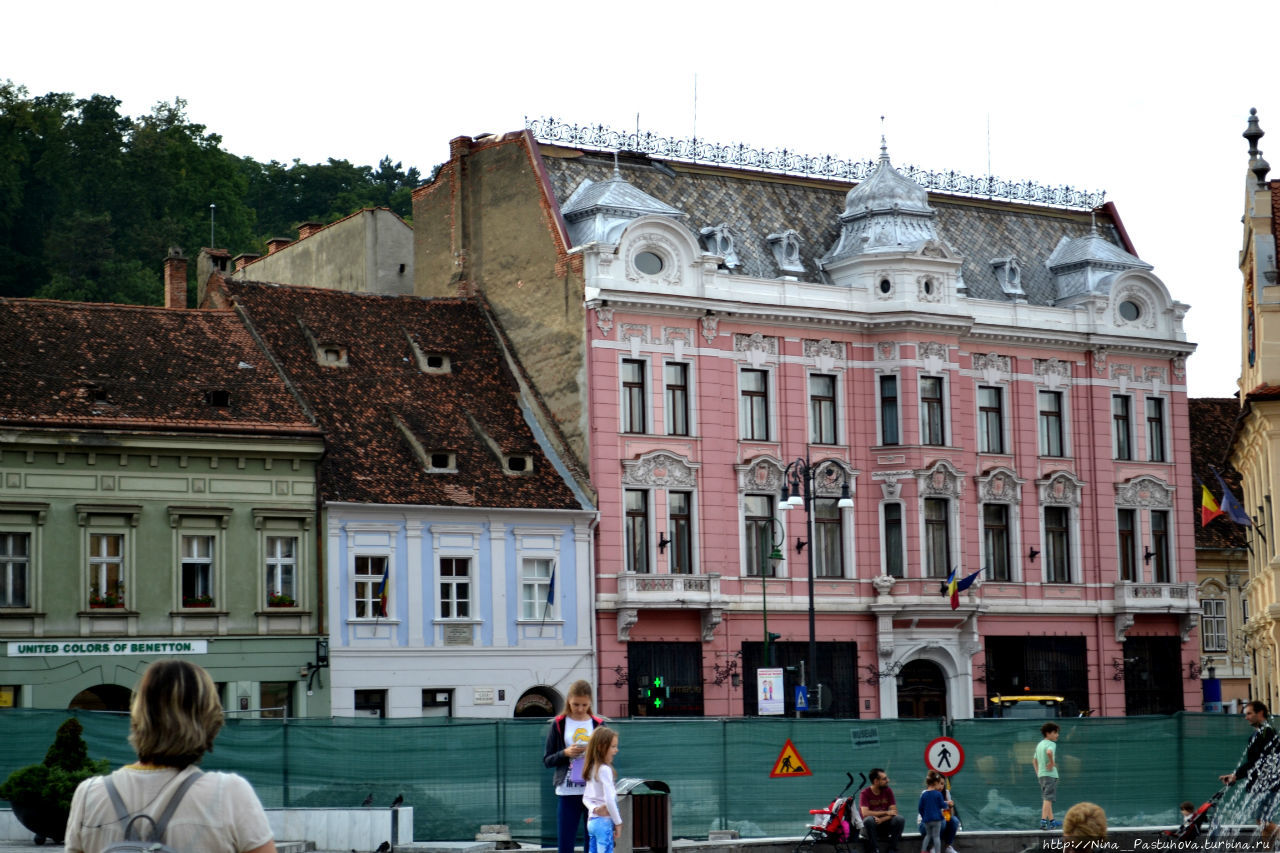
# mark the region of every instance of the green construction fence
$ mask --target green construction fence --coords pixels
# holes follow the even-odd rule
[[[744,837],[802,835],[811,809],[824,807],[853,776],[879,766],[887,771],[910,830],[925,774],[925,748],[937,736],[953,737],[964,751],[963,767],[952,777],[953,793],[965,831],[1037,828],[1041,798],[1030,762],[1041,720],[824,720],[781,718],[622,719],[611,723],[620,733],[617,774],[668,783],[675,837],[704,838],[711,829],[738,829]],[[203,767],[236,772],[249,779],[266,807],[358,807],[371,794],[374,806],[387,807],[398,794],[414,808],[416,840],[471,840],[482,824],[506,823],[519,841],[553,843],[555,832],[555,802],[550,772],[541,764],[547,721],[459,719],[229,719]],[[1173,826],[1181,800],[1204,801],[1218,786],[1216,776],[1235,768],[1250,731],[1239,715],[1183,713],[1157,717],[1060,719],[1058,809],[1085,798],[1103,805],[1112,825]],[[127,739],[128,717],[111,713],[13,709],[0,712],[0,780],[20,766],[41,761],[59,723],[73,715],[83,724],[91,758],[108,758],[113,768],[135,760]],[[796,756],[789,771],[776,774],[789,740]]]

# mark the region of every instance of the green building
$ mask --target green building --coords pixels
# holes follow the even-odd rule
[[[186,656],[211,671],[229,712],[268,716],[328,715],[327,644],[321,631],[324,601],[317,552],[316,465],[324,450],[323,437],[235,312],[0,299],[0,707],[127,709],[130,692],[145,666],[159,657]],[[165,276],[177,279],[185,262],[171,257]]]

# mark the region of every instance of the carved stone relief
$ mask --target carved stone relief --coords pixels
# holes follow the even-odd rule
[[[1038,381],[1043,382],[1050,390],[1070,384],[1072,373],[1072,366],[1070,362],[1061,361],[1057,357],[1048,359],[1033,359],[1033,371]]]
[[[928,468],[916,471],[915,475],[919,481],[921,495],[925,497],[943,497],[958,498],[961,494],[963,481],[960,474],[948,460],[939,460]]]
[[[702,335],[709,344],[713,343],[718,334],[718,327],[719,317],[713,314],[708,313],[702,317],[700,322]]]
[[[847,482],[852,496],[854,484],[854,471],[842,461],[833,459],[822,462],[818,462],[815,466],[814,489],[817,496],[827,498],[837,498],[841,497],[842,488]]]
[[[1157,478],[1149,476],[1139,476],[1116,486],[1116,505],[1127,507],[1167,509],[1173,507],[1173,489]]]
[[[626,257],[626,276],[628,280],[635,282],[658,280],[662,285],[677,286],[681,283],[681,277],[679,260],[681,253],[675,243],[667,237],[656,234],[645,234],[633,245]],[[635,265],[635,256],[646,251],[659,255],[663,260],[662,270],[656,275],[649,275],[641,272]]]
[[[694,463],[678,455],[665,451],[654,451],[642,455],[633,460],[624,460],[622,464],[624,469],[623,478],[624,485],[670,487],[696,487],[696,471],[701,463]]]
[[[875,356],[878,361],[895,360],[898,356],[897,342],[882,341],[877,343]]]
[[[976,354],[972,356],[973,368],[981,374],[985,383],[992,384],[1009,381],[1011,374],[1011,359],[1007,356],[992,353],[985,355]]]
[[[611,307],[602,305],[595,308],[596,316],[596,323],[602,335],[609,335],[614,325],[613,321],[614,309]]]
[[[843,342],[833,342],[829,339],[815,340],[805,339],[803,343],[803,350],[805,357],[812,359],[816,368],[824,372],[829,372],[838,365],[842,370],[845,366],[845,346]]]
[[[1175,381],[1180,383],[1185,381],[1186,375],[1186,357],[1183,355],[1177,355],[1172,360],[1172,370]]]
[[[1118,326],[1138,327],[1148,329],[1154,329],[1156,325],[1156,313],[1151,300],[1144,290],[1132,287],[1121,288],[1120,292],[1112,294],[1110,303],[1113,308],[1112,317],[1114,323]],[[1121,304],[1127,301],[1136,304],[1140,310],[1136,320],[1127,320],[1120,313]]]
[[[693,330],[688,328],[674,327],[663,327],[663,341],[673,347],[674,357],[678,360],[683,359],[685,349],[693,345]]]
[[[947,364],[949,353],[947,345],[939,342],[920,342],[917,346],[917,357],[922,362],[927,373],[937,373]]]
[[[917,278],[917,297],[920,302],[937,303],[942,301],[942,285],[936,276],[929,275],[922,275]]]
[[[1046,505],[1069,506],[1080,506],[1080,482],[1068,472],[1058,472],[1045,480],[1037,481],[1040,493],[1040,503]]]
[[[983,475],[976,478],[980,502],[1000,502],[1016,504],[1021,502],[1021,485],[1024,481],[1020,480],[1012,471],[1006,468],[995,468]]]
[[[650,329],[647,325],[635,324],[620,324],[619,329],[619,341],[629,344],[632,358],[639,357],[640,344],[650,344]]]
[[[619,642],[628,642],[630,630],[638,621],[638,610],[633,608],[626,608],[617,611],[617,633]]]
[[[758,332],[749,335],[741,334],[735,334],[734,338],[735,352],[744,353],[752,367],[758,368],[770,357],[776,358],[778,354],[778,341],[776,337],[767,337]]]
[[[746,465],[735,466],[739,474],[739,492],[743,491],[780,493],[782,486],[784,469],[780,462],[772,457],[765,456],[756,458]]]
[[[1094,362],[1095,372],[1100,376],[1105,376],[1108,364],[1108,351],[1104,348],[1098,348],[1094,350]]]

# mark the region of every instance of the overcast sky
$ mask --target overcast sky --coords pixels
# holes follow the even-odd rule
[[[5,5],[0,74],[38,94],[55,91],[116,96],[129,116],[146,113],[156,101],[185,98],[189,117],[221,135],[227,151],[261,160],[318,162],[330,157],[373,165],[385,154],[425,172],[446,157],[450,137],[519,129],[526,118],[552,115],[576,123],[643,129],[716,141],[867,160],[878,155],[882,114],[893,161],[934,169],[997,177],[1107,191],[1137,248],[1178,301],[1192,305],[1184,326],[1199,349],[1189,362],[1188,381],[1192,396],[1230,396],[1239,374],[1239,256],[1247,153],[1241,134],[1252,106],[1269,134],[1259,143],[1280,176],[1280,84],[1274,46],[1279,3],[1075,2],[751,3],[244,3],[70,3],[54,1]]]

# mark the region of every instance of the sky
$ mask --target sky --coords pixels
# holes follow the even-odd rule
[[[1252,106],[1268,134],[1259,144],[1280,178],[1280,68],[1275,49],[1280,3],[1173,3],[1142,0],[1067,3],[985,2],[698,4],[654,1],[638,4],[376,2],[369,4],[79,2],[7,4],[0,18],[0,75],[38,95],[53,91],[116,96],[125,115],[144,115],[159,101],[186,100],[188,118],[221,135],[226,151],[260,160],[322,162],[330,157],[373,166],[385,155],[424,172],[447,158],[449,138],[521,129],[527,118],[545,117],[708,140],[856,159],[876,158],[883,130],[894,164],[1101,191],[1114,203],[1136,249],[1177,300],[1190,305],[1184,329],[1198,349],[1187,364],[1191,396],[1231,396],[1240,370],[1241,223],[1248,158],[1243,132]]]

